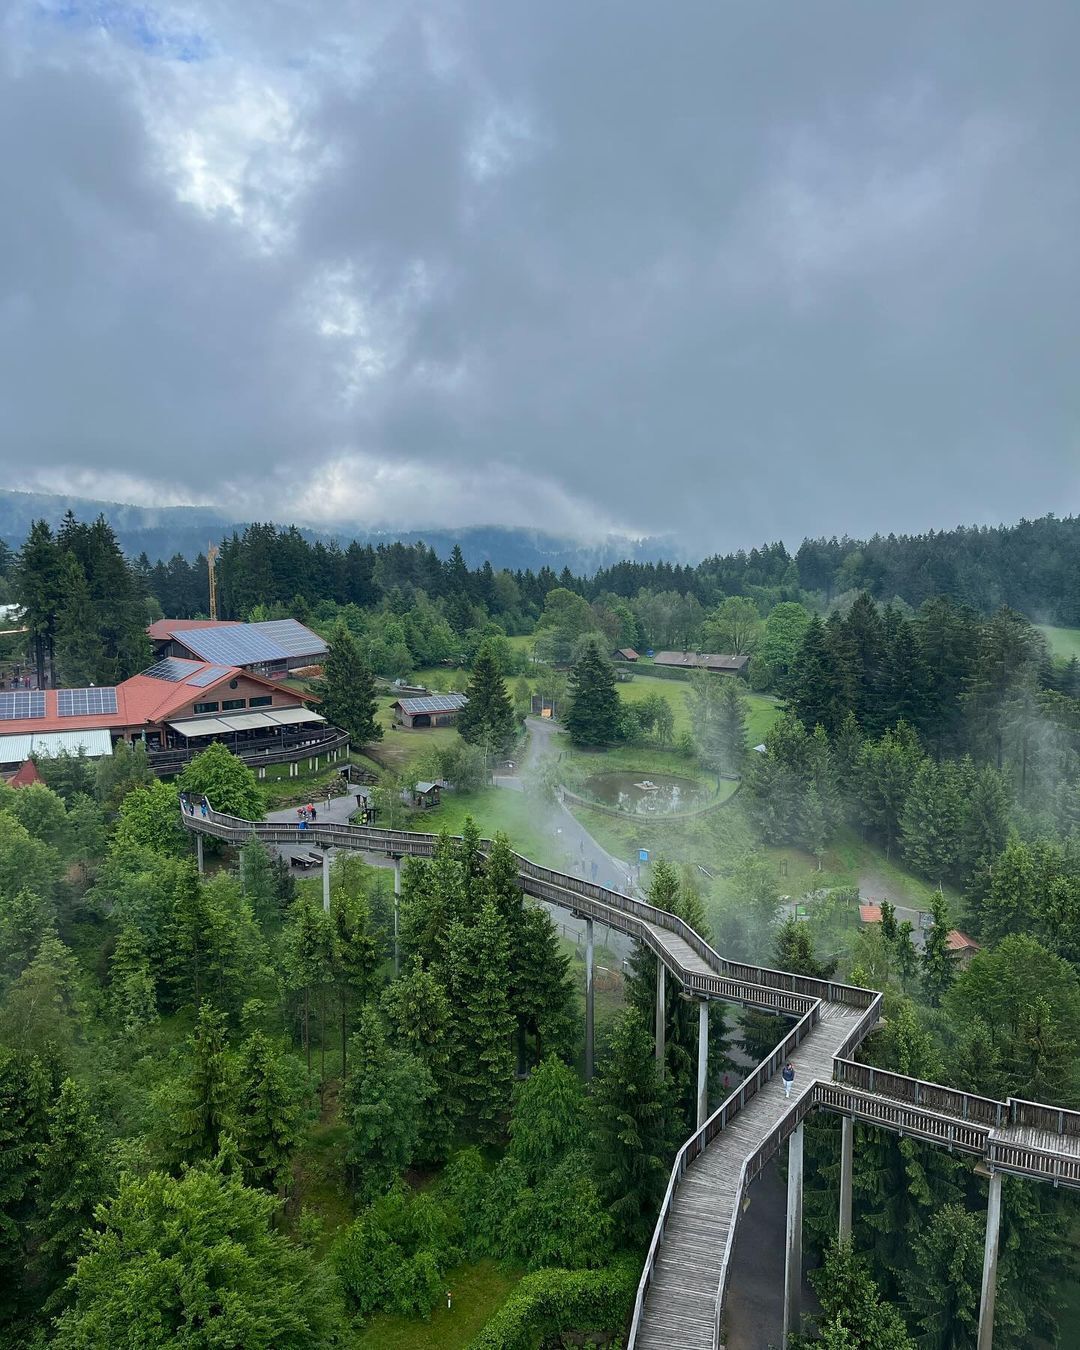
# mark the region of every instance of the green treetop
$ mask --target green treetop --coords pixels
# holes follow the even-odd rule
[[[596,642],[590,641],[572,671],[569,684],[571,699],[570,709],[565,718],[566,726],[574,745],[598,746],[612,743],[618,739],[621,715],[621,702],[615,688],[614,670],[609,661],[604,658]]]
[[[339,623],[333,632],[322,678],[313,687],[320,700],[320,710],[327,720],[347,732],[354,745],[358,746],[382,740],[383,730],[376,717],[377,705],[374,677],[370,668],[361,657],[359,646],[344,623]]]
[[[490,647],[486,643],[480,650],[476,658],[467,690],[468,702],[458,715],[457,728],[465,742],[479,746],[491,754],[500,754],[508,748],[514,737],[516,724],[515,714],[498,664]]]

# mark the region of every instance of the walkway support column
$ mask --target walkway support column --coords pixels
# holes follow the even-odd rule
[[[329,849],[324,847],[322,850],[322,872],[323,906],[324,912],[329,913],[330,909],[330,854]]]
[[[197,868],[200,875],[204,874],[204,845],[202,833],[196,833],[197,861]]]
[[[981,1296],[977,1342],[978,1350],[992,1350],[997,1268],[1000,1230],[1001,1186],[1002,1173],[996,1171],[990,1175]]]
[[[708,1116],[708,1092],[707,1088],[708,1068],[708,1036],[709,1006],[707,1000],[700,1000],[699,1006],[697,1084],[697,1127],[701,1128]]]
[[[840,1182],[839,1209],[839,1242],[850,1242],[852,1233],[852,1180],[853,1158],[853,1136],[854,1120],[846,1115],[842,1119]]]
[[[594,922],[592,918],[586,918],[586,979],[585,1002],[585,1078],[590,1081],[593,1077],[594,1059],[594,987],[593,970],[594,948]]]
[[[394,907],[393,924],[394,946],[394,968],[395,978],[400,972],[399,925],[399,905],[401,890],[401,858],[395,856],[393,860],[394,876]]]
[[[783,1344],[787,1345],[789,1336],[799,1331],[801,1308],[802,1266],[802,1228],[803,1128],[801,1123],[789,1138],[786,1229],[786,1252],[783,1331]]]
[[[666,968],[663,962],[657,957],[656,1009],[655,1014],[655,1052],[659,1077],[663,1081],[665,1068],[666,1042]]]

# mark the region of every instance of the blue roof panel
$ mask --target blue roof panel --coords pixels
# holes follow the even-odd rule
[[[288,654],[281,645],[258,631],[259,625],[238,625],[233,626],[190,629],[176,635],[176,639],[203,660],[227,666],[242,666],[284,660]]]
[[[250,625],[251,629],[256,629],[263,635],[280,645],[289,656],[314,656],[326,654],[328,648],[324,640],[311,630],[295,619],[264,621]]]

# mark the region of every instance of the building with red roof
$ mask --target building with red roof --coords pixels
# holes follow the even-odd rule
[[[93,758],[109,755],[117,742],[144,742],[159,772],[168,772],[214,741],[221,741],[250,761],[270,754],[279,763],[291,757],[282,752],[295,747],[297,760],[316,753],[310,747],[323,741],[336,741],[334,756],[347,745],[343,733],[332,727],[291,688],[235,666],[168,657],[116,686],[0,692],[0,766],[16,767],[32,756],[79,752]]]
[[[26,759],[18,769],[7,781],[8,786],[15,788],[44,784],[44,780],[32,759]]]

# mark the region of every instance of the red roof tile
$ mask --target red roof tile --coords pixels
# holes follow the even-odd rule
[[[876,923],[881,922],[882,917],[881,906],[877,904],[869,903],[860,905],[860,921],[863,923]]]
[[[979,950],[979,944],[961,931],[953,929],[947,934],[947,945],[950,950],[959,952]]]
[[[28,758],[11,777],[7,779],[8,785],[15,788],[32,785],[43,784],[44,780],[33,761]]]
[[[280,682],[269,680],[237,667],[225,667],[207,662],[190,662],[191,669],[187,679],[179,681],[160,680],[145,674],[138,674],[115,686],[117,709],[116,713],[98,713],[85,716],[57,716],[57,690],[45,689],[45,716],[5,720],[4,731],[9,734],[32,731],[42,732],[111,729],[134,727],[163,721],[193,700],[209,701],[213,692],[231,679],[241,678],[279,694],[293,694],[298,706],[304,701],[319,701],[309,694],[302,698]],[[219,677],[204,685],[192,685],[191,678],[208,669],[220,670]]]
[[[222,626],[239,626],[238,621],[227,621],[203,619],[175,619],[163,618],[150,624],[146,631],[153,641],[165,641],[174,633],[192,629]]]

